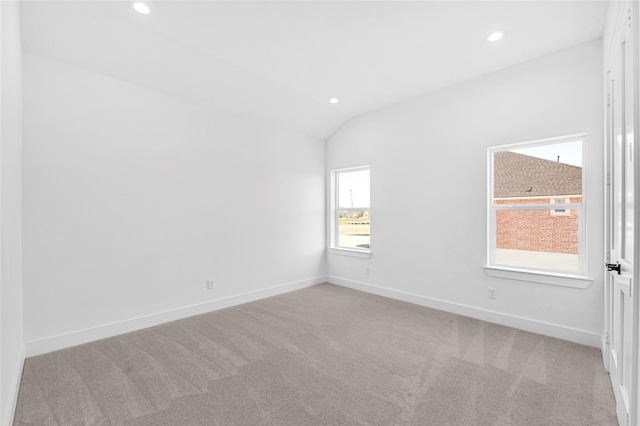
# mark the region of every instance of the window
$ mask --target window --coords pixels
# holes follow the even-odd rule
[[[568,216],[571,214],[568,210],[561,208],[557,209],[554,209],[550,210],[550,214],[556,216]],[[553,204],[566,204],[570,203],[570,199],[564,198],[553,198],[549,201]]]
[[[332,248],[364,252],[370,252],[370,173],[369,166],[348,169],[336,170],[331,173],[333,182],[332,187],[333,194],[332,209],[332,221],[331,225],[332,233]]]
[[[488,262],[486,266],[541,273],[586,276],[583,180],[584,174],[583,161],[584,135],[580,135],[488,148],[489,189]]]

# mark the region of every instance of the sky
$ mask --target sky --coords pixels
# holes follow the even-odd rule
[[[356,208],[361,207],[366,208],[370,208],[370,170],[359,170],[358,171],[348,172],[340,172],[338,185],[339,191],[339,206],[348,208],[352,207]],[[351,202],[353,199],[353,205]]]
[[[560,163],[570,164],[575,166],[582,167],[582,141],[578,141],[552,144],[548,145],[517,149],[512,149],[509,151],[540,158],[555,161],[557,161],[557,157],[560,156]]]

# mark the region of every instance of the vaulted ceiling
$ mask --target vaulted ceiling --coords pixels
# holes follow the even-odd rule
[[[127,1],[92,2],[88,1],[25,1],[21,4],[23,49],[171,95],[209,108],[227,111],[254,120],[325,139],[351,118],[402,100],[467,80],[602,37],[607,1],[432,1],[416,2],[320,1],[256,2],[234,1],[148,1],[152,13],[145,15],[137,13]],[[485,39],[495,29],[506,30],[506,37],[492,44]],[[338,104],[328,103],[332,97],[340,99]]]

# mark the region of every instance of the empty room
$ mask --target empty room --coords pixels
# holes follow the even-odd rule
[[[1,0],[0,9],[0,425],[496,425],[640,425],[640,377],[640,231],[640,177],[638,137],[640,122],[640,4],[634,1],[60,1]]]

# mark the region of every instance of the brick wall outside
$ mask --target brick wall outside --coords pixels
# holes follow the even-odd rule
[[[578,254],[578,218],[576,210],[570,210],[570,216],[562,216],[552,215],[550,210],[496,211],[496,249],[506,249],[573,254]],[[495,204],[550,204],[550,198],[534,198],[530,199],[495,200]],[[569,202],[576,203],[581,202],[581,197],[571,197]]]

